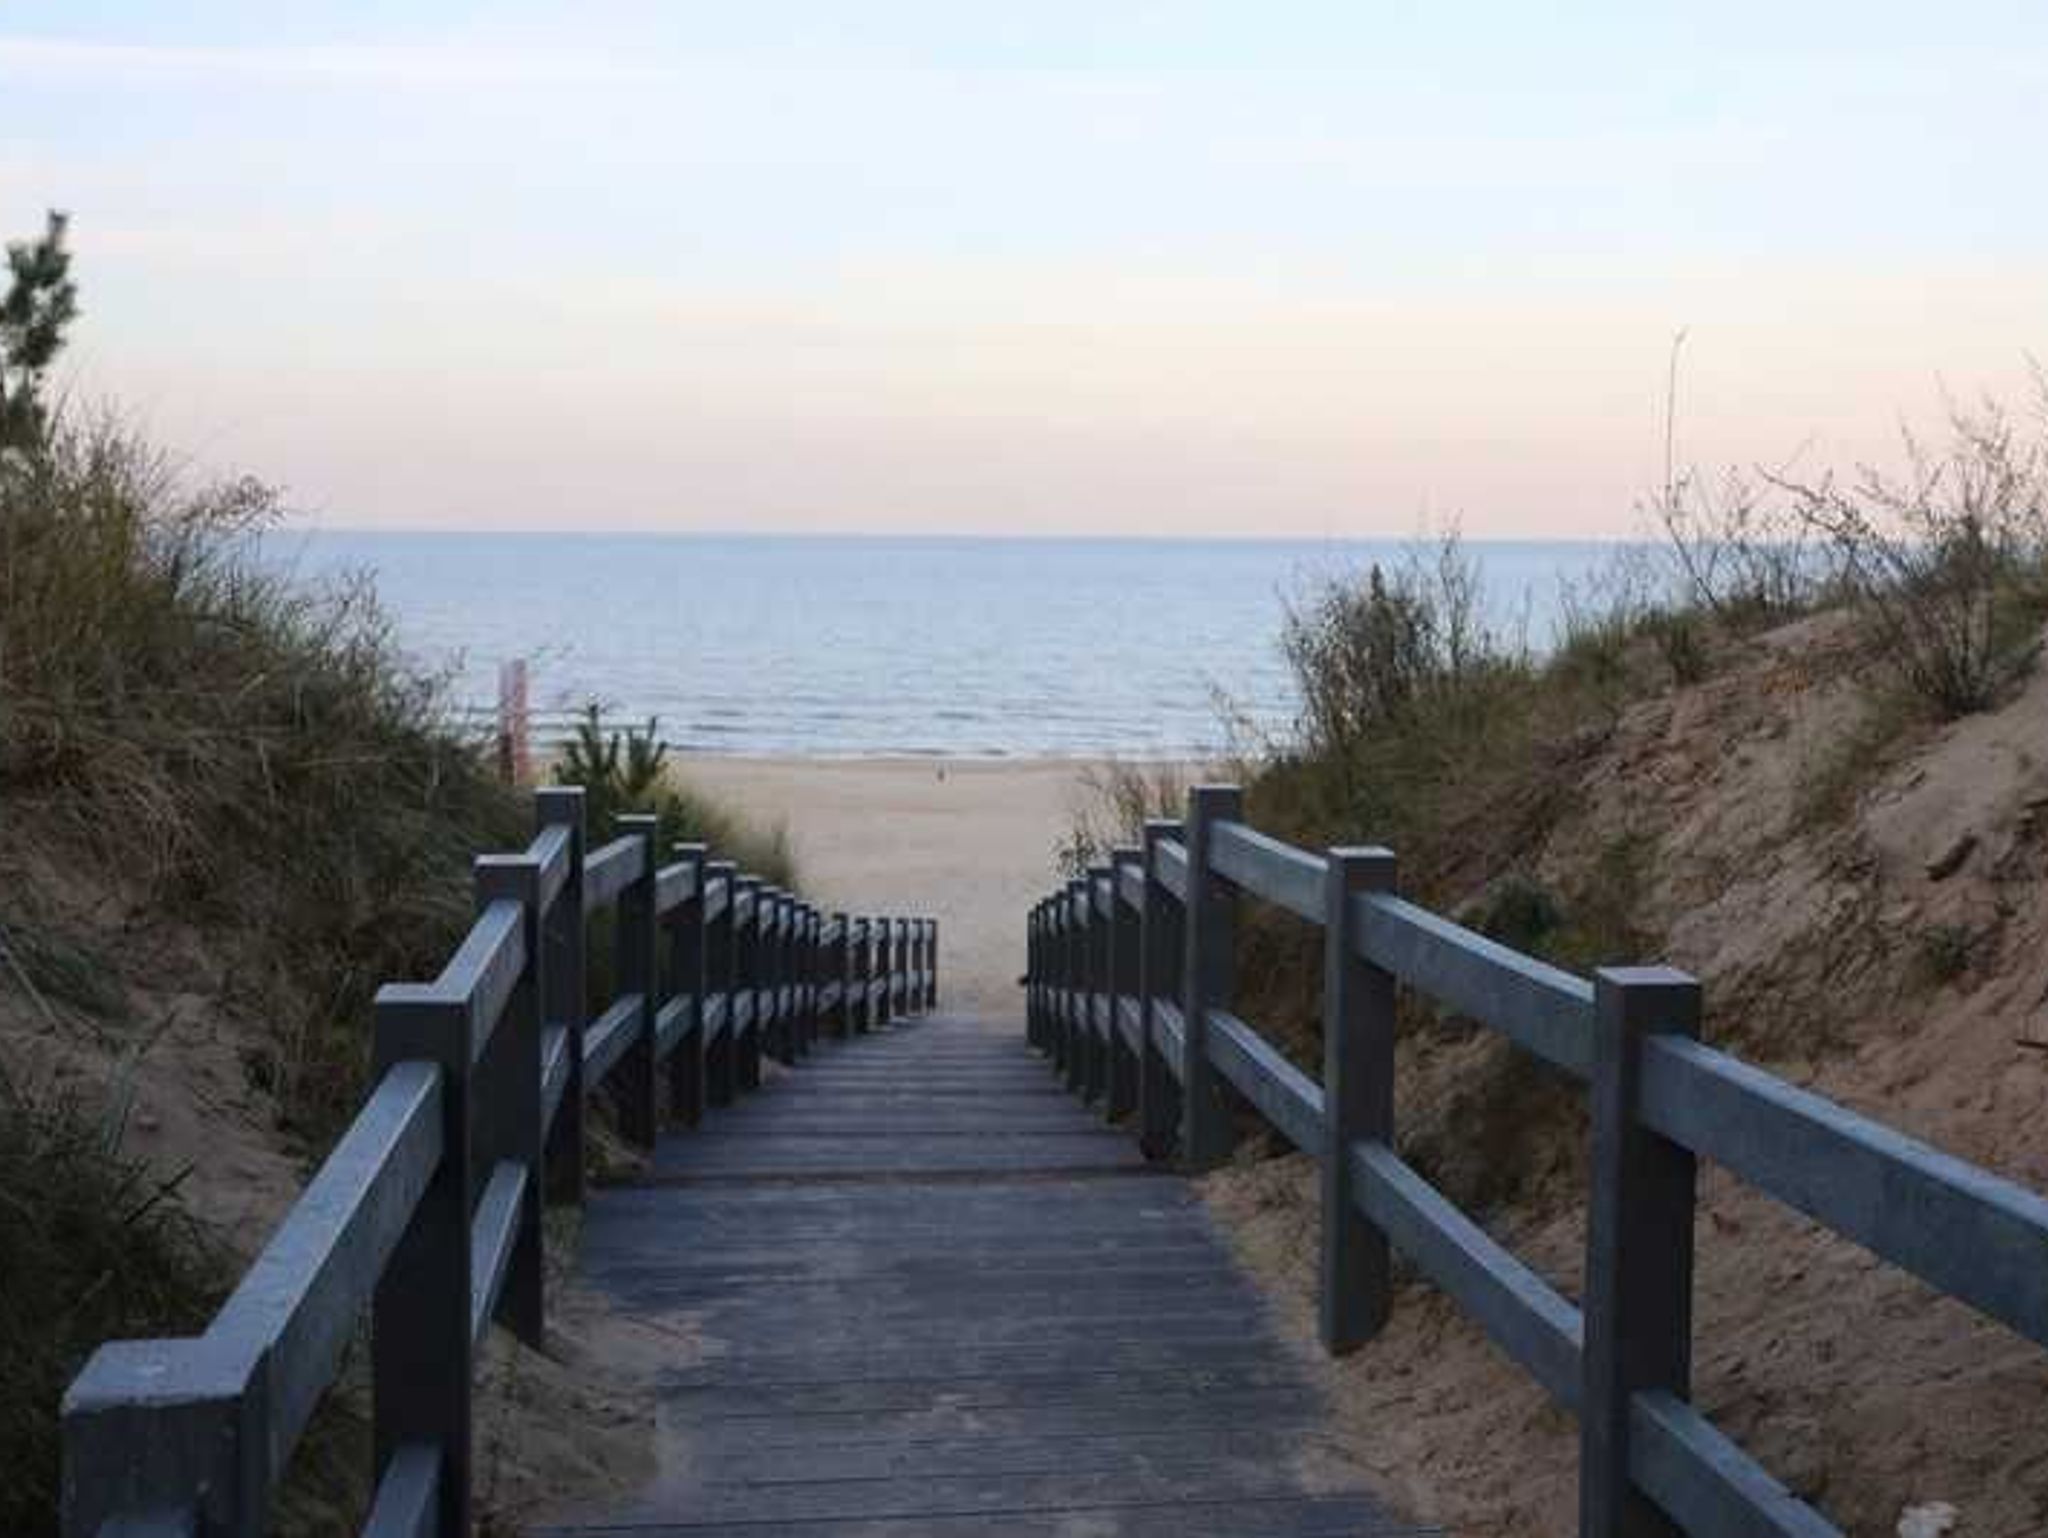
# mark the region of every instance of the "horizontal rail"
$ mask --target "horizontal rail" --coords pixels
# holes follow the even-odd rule
[[[435,1511],[439,1500],[442,1461],[438,1450],[430,1444],[410,1443],[398,1449],[388,1461],[361,1532],[363,1538],[434,1538],[439,1529]]]
[[[1523,954],[1404,900],[1384,894],[1366,893],[1353,898],[1360,955],[1457,1011],[1501,1032],[1535,1055],[1584,1080],[1591,1068],[1593,989],[1587,981]]]
[[[1125,906],[1135,911],[1142,911],[1144,902],[1145,878],[1142,864],[1135,862],[1121,862],[1115,866],[1115,880],[1118,899]]]
[[[297,1441],[339,1362],[378,1278],[442,1156],[441,1071],[429,1062],[405,1062],[391,1067],[207,1330],[207,1336],[261,1357],[275,1411],[278,1463]]]
[[[1188,894],[1188,865],[1185,846],[1176,840],[1161,838],[1155,844],[1156,856],[1155,871],[1160,884],[1178,901],[1185,905]]]
[[[569,1033],[566,1026],[552,1025],[544,1029],[541,1052],[542,1100],[542,1120],[544,1128],[552,1127],[569,1079]]]
[[[551,908],[571,875],[574,840],[570,828],[564,824],[554,824],[543,828],[528,847],[527,857],[536,866],[537,903],[543,911]]]
[[[648,841],[637,835],[630,834],[615,839],[590,852],[585,861],[583,881],[583,901],[587,911],[595,912],[615,902],[623,891],[644,876],[648,857]]]
[[[2038,1343],[2048,1345],[2048,1199],[1694,1041],[1659,1036],[1646,1043],[1640,1090],[1642,1117],[1666,1137],[1722,1165],[1753,1185]]]
[[[1481,1229],[1384,1144],[1357,1143],[1347,1151],[1359,1210],[1471,1317],[1562,1406],[1577,1411],[1581,1395],[1583,1328],[1580,1312],[1520,1260]]]
[[[509,1267],[512,1251],[517,1239],[519,1218],[528,1178],[524,1165],[505,1160],[494,1167],[472,1218],[472,1287],[470,1313],[471,1346],[481,1343],[498,1302]]]
[[[665,1003],[657,1011],[655,1025],[656,1057],[665,1060],[683,1038],[687,1036],[695,1024],[694,996],[678,995]]]
[[[621,996],[588,1027],[584,1043],[584,1085],[587,1093],[601,1084],[628,1048],[643,1006],[643,996],[636,993]]]
[[[1318,1153],[1324,1134],[1324,1099],[1321,1086],[1311,1080],[1241,1020],[1223,1010],[1210,1010],[1206,1016],[1208,1057],[1253,1105],[1301,1151]]]
[[[1840,1538],[1840,1532],[1767,1472],[1688,1403],[1668,1393],[1635,1393],[1630,1404],[1630,1474],[1633,1481],[1688,1532],[1701,1538]]]
[[[1221,821],[1211,826],[1210,869],[1239,888],[1314,923],[1322,923],[1325,861],[1235,821]]]
[[[536,794],[536,832],[520,853],[478,855],[472,873],[479,909],[435,979],[378,988],[373,1046],[381,1071],[353,1121],[202,1336],[103,1344],[64,1396],[63,1530],[67,1538],[267,1532],[277,1481],[368,1312],[376,1446],[390,1451],[368,1493],[366,1532],[377,1538],[452,1537],[473,1528],[471,1402],[478,1348],[495,1320],[530,1345],[541,1342],[547,1314],[541,1200],[581,1201],[586,1179],[586,1095],[606,1084],[624,1138],[651,1147],[666,1111],[683,1126],[761,1084],[764,1050],[794,1064],[826,1030],[840,1035],[932,1007],[937,927],[927,919],[831,916],[694,849],[665,867],[655,863],[656,818],[621,816],[614,839],[586,853],[584,793],[552,786]],[[586,1022],[591,915],[615,907],[616,997]],[[698,1024],[720,1049],[691,1064],[676,1058]]]
[[[1143,1013],[1140,1002],[1137,998],[1125,994],[1116,1000],[1116,1016],[1119,1033],[1122,1037],[1128,1050],[1135,1054],[1142,1051],[1144,1034]]]
[[[665,915],[699,896],[699,864],[692,859],[672,863],[659,869],[656,874],[655,891],[655,912],[660,915]]]
[[[1183,1017],[1177,1006],[1163,999],[1156,998],[1151,1001],[1154,1032],[1159,1041],[1162,1055],[1176,1079],[1184,1083],[1187,1078],[1185,1028]]]

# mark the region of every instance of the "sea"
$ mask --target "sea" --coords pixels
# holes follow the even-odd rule
[[[1181,758],[1285,739],[1298,705],[1280,642],[1288,610],[1324,583],[1416,557],[1416,547],[1395,541],[1083,539],[346,531],[273,532],[263,557],[312,584],[368,573],[409,659],[445,680],[451,709],[480,719],[496,709],[502,664],[523,659],[537,738],[561,732],[569,715],[596,701],[613,723],[656,721],[657,734],[680,751],[755,755]],[[1502,637],[1539,651],[1552,642],[1566,604],[1603,583],[1624,547],[1604,543],[1465,541],[1481,577],[1482,614]]]

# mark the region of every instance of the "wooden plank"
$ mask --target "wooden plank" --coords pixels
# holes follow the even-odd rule
[[[1353,1179],[1360,1210],[1386,1233],[1395,1247],[1410,1258],[1561,1405],[1575,1411],[1580,1400],[1583,1328],[1579,1312],[1540,1277],[1477,1226],[1385,1146],[1361,1142],[1352,1146]]]
[[[1235,821],[1217,822],[1210,830],[1209,867],[1242,890],[1263,899],[1321,927],[1324,917],[1325,860]]]
[[[438,1532],[437,1513],[441,1460],[438,1450],[429,1444],[413,1443],[401,1448],[386,1464],[360,1535],[364,1538],[434,1538]]]
[[[643,876],[647,854],[647,841],[635,834],[629,834],[612,840],[586,854],[584,872],[584,900],[586,912],[595,912],[615,902],[622,891]]]
[[[1265,1119],[1305,1153],[1319,1154],[1324,1132],[1323,1090],[1247,1025],[1228,1011],[1213,1009],[1209,1012],[1207,1040],[1210,1060],[1260,1112]]]
[[[527,1182],[527,1171],[522,1165],[506,1160],[493,1168],[470,1227],[473,1262],[470,1320],[472,1345],[480,1343],[496,1308],[518,1234],[518,1225]]]
[[[1659,1132],[2038,1343],[2048,1346],[2048,1199],[1694,1041],[1659,1038],[1647,1044],[1642,1069],[1640,1115]]]
[[[1360,955],[1452,1009],[1502,1032],[1528,1051],[1583,1080],[1589,1074],[1592,1058],[1592,983],[1520,953],[1391,894],[1361,893],[1355,899],[1354,924]]]
[[[646,1320],[646,1366],[659,1395],[662,1479],[591,1504],[561,1529],[831,1534],[1089,1535],[1093,1538],[1246,1538],[1403,1532],[1330,1455],[1327,1480],[1310,1469],[1329,1448],[1327,1406],[1271,1332],[1259,1289],[1239,1271],[1191,1186],[1142,1162],[1129,1142],[1054,1090],[1024,1040],[937,1016],[908,1029],[852,1038],[688,1138],[665,1141],[644,1184],[596,1193],[583,1230],[585,1269],[624,1328]]]
[[[619,998],[587,1028],[585,1039],[584,1082],[587,1093],[596,1089],[631,1045],[639,1018],[641,999],[638,994],[628,994]]]

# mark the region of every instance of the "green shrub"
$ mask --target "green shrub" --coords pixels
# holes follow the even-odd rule
[[[658,817],[657,847],[666,853],[677,842],[701,842],[710,846],[715,857],[735,861],[744,870],[786,890],[796,891],[799,876],[786,826],[779,822],[763,827],[679,780],[667,760],[667,746],[659,738],[659,718],[649,718],[644,729],[607,729],[600,704],[589,703],[553,774],[557,784],[580,786],[585,790],[587,823],[593,843],[609,839],[614,819],[623,813],[652,814]]]

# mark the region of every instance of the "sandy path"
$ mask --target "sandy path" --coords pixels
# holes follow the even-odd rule
[[[705,756],[679,763],[680,774],[757,818],[784,820],[790,829],[806,890],[825,906],[934,915],[940,921],[942,1002],[950,1009],[1014,1013],[1020,1006],[1016,981],[1022,969],[1024,914],[1054,880],[1053,853],[1077,798],[1083,765],[1072,761],[1026,761],[755,759]]]

